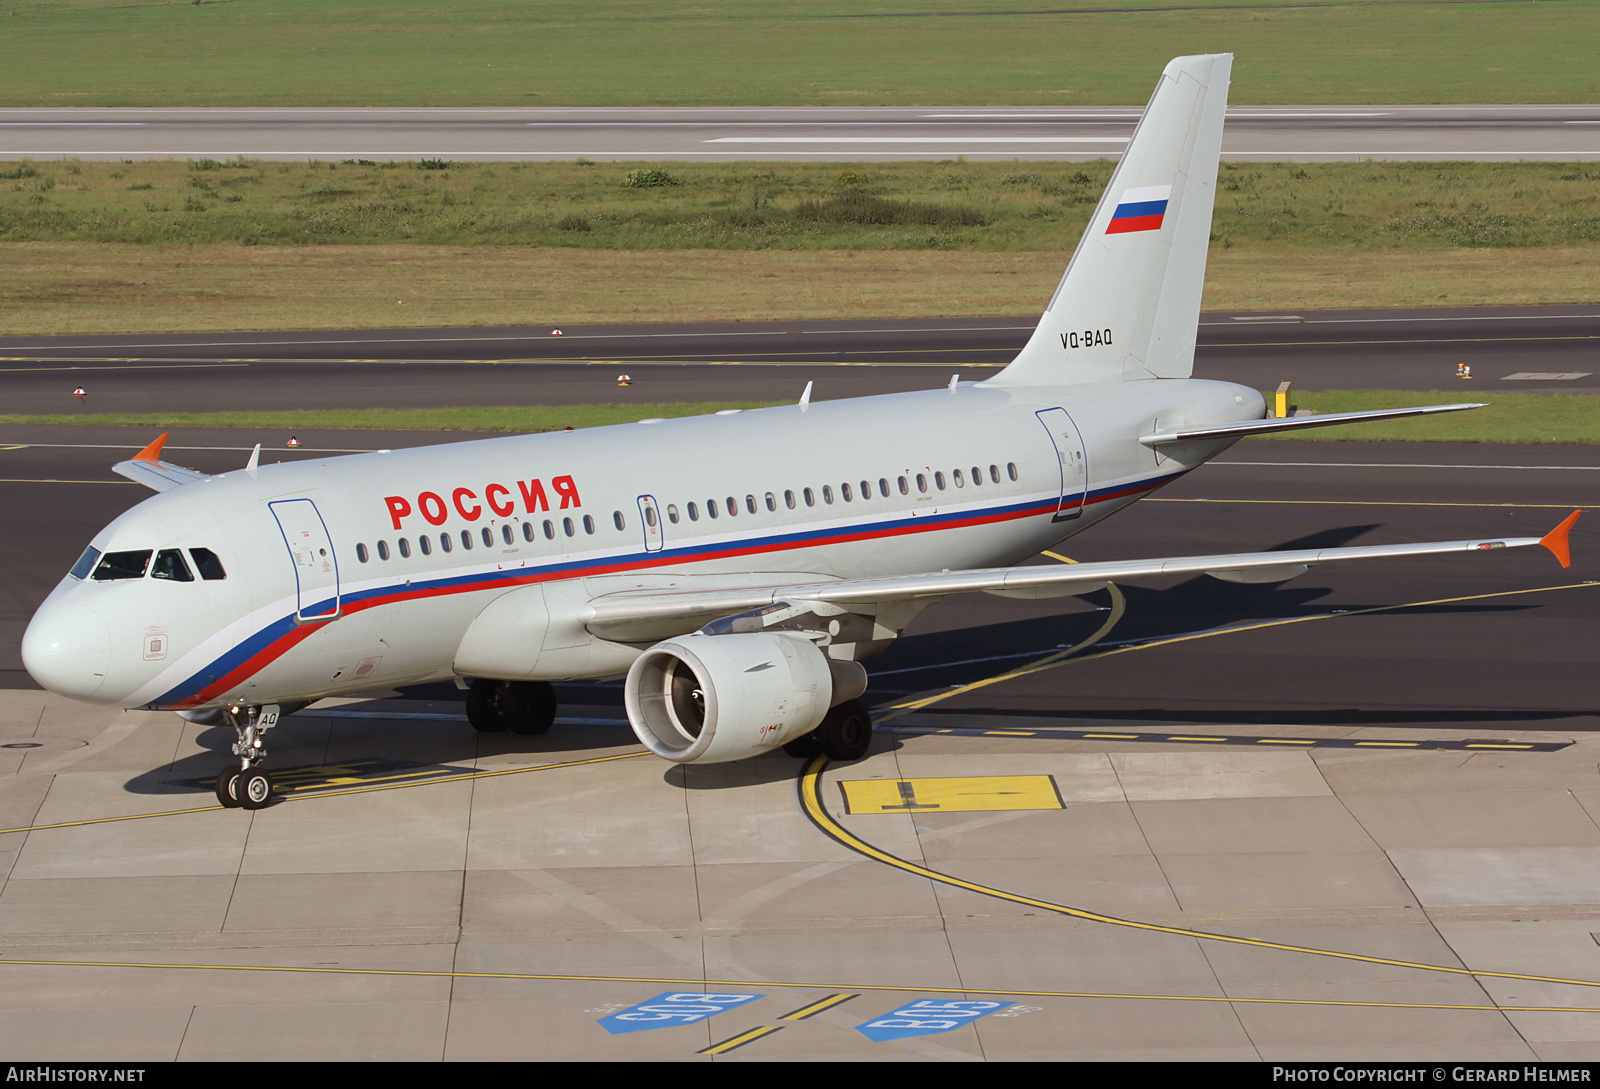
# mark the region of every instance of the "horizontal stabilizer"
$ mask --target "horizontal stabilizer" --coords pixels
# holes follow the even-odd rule
[[[131,459],[115,464],[112,471],[158,492],[209,478],[208,474],[160,460],[161,449],[170,437],[170,433],[163,433]]]
[[[1140,437],[1139,442],[1147,446],[1157,446],[1172,443],[1203,439],[1238,437],[1383,419],[1392,419],[1488,407],[1482,403],[1454,404],[1277,418],[1205,427],[1171,429]]]

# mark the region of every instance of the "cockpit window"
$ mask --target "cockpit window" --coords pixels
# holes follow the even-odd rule
[[[193,582],[194,578],[180,551],[176,549],[165,549],[158,552],[151,570],[151,578],[183,582]]]
[[[83,553],[70,570],[69,574],[73,577],[81,580],[89,576],[102,553],[91,545]]]
[[[96,581],[105,581],[143,578],[153,550],[139,550],[105,553],[92,577]]]
[[[194,561],[195,566],[203,580],[222,580],[227,577],[223,565],[216,555],[211,550],[204,548],[191,548],[189,552]]]

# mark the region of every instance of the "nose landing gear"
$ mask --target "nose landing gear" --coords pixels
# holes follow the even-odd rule
[[[239,767],[224,768],[218,775],[215,785],[216,796],[221,805],[228,808],[260,809],[271,803],[276,795],[270,780],[258,766],[267,756],[262,735],[279,721],[281,709],[276,703],[257,707],[235,705],[225,709],[224,718],[235,728],[238,739],[231,750],[240,760]]]

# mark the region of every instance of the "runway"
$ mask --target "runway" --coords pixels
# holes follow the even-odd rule
[[[898,107],[463,109],[0,109],[0,158],[83,159],[248,158],[271,160],[401,159],[659,161],[707,162],[753,160],[885,161],[914,159],[1083,160],[1118,156],[1131,134],[1139,107],[1065,109],[1050,107]],[[1229,109],[1222,151],[1224,159],[1322,162],[1372,160],[1588,161],[1600,158],[1600,105],[1348,106],[1242,106]]]
[[[999,318],[584,327],[491,328],[443,330],[411,329],[232,335],[200,334],[0,339],[0,387],[10,411],[17,413],[195,411],[270,409],[722,400],[788,401],[813,381],[817,400],[943,386],[953,372],[980,379],[1009,361],[1031,333],[1033,318]],[[1204,315],[1200,328],[1197,375],[1271,390],[1286,379],[1300,389],[1449,389],[1582,392],[1600,388],[1600,307],[1570,306]],[[1460,362],[1472,367],[1470,384],[1455,375]],[[83,406],[71,394],[81,385],[89,394]],[[616,386],[622,372],[634,379],[629,387]]]
[[[107,470],[148,438],[140,429],[0,426],[1,551],[8,569],[0,625],[0,1051],[17,1059],[515,1059],[1005,1061],[1028,1059],[1588,1061],[1600,1054],[1600,748],[1591,676],[1600,626],[1595,526],[1579,522],[1570,571],[1539,550],[1326,567],[1275,588],[1192,579],[1048,603],[960,597],[933,608],[870,669],[878,738],[863,762],[810,769],[780,754],[732,765],[678,769],[638,752],[612,682],[562,686],[563,718],[543,739],[473,733],[450,688],[318,706],[277,728],[271,767],[288,799],[256,814],[216,809],[207,786],[231,738],[164,714],[97,710],[38,692],[19,671],[16,647],[27,616],[96,529],[148,493]],[[1074,560],[1541,533],[1575,506],[1600,507],[1596,448],[1256,441],[1059,547]],[[129,395],[175,399],[249,375],[253,400],[280,383],[369,374],[368,403],[397,384],[454,374],[461,389],[500,373],[605,377],[595,366],[272,363],[236,370],[130,371]],[[651,399],[684,400],[716,378],[794,383],[805,367],[648,366]],[[207,472],[236,467],[259,436],[198,428],[175,435],[170,455]],[[297,458],[442,441],[440,433],[302,432]],[[932,368],[817,367],[829,397],[939,377]],[[1488,317],[1521,335],[1594,327],[1576,311]],[[1296,336],[1330,335],[1345,366],[1365,365],[1336,320],[1301,314]],[[1550,371],[1562,340],[1532,340],[1525,364]],[[1205,335],[1279,336],[1210,315]],[[1396,325],[1426,343],[1428,323],[1408,314]]]

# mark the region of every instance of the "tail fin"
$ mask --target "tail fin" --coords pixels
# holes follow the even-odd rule
[[[1232,54],[1180,57],[1169,63],[1038,327],[1015,361],[988,382],[997,385],[1043,385],[1187,377],[1191,375]]]

